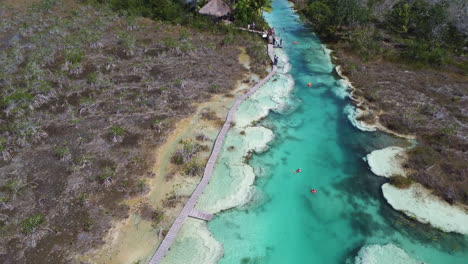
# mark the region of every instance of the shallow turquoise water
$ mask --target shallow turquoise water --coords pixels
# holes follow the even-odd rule
[[[285,51],[292,65],[291,74],[295,82],[295,89],[292,95],[295,110],[290,113],[272,113],[261,123],[274,131],[276,138],[270,145],[269,151],[254,156],[250,163],[254,167],[257,177],[255,184],[258,197],[246,206],[225,211],[217,215],[208,225],[215,238],[223,244],[224,256],[219,263],[352,263],[357,252],[365,245],[392,243],[406,251],[411,257],[429,263],[468,263],[468,242],[466,237],[453,234],[445,234],[427,225],[420,224],[393,210],[384,200],[380,187],[386,180],[371,174],[362,158],[372,150],[403,143],[381,133],[362,132],[353,127],[344,113],[344,108],[351,102],[336,95],[341,87],[331,73],[332,67],[329,56],[322,49],[320,40],[315,36],[312,30],[301,23],[286,0],[273,0],[273,13],[264,15],[268,22],[282,38]],[[303,173],[292,173],[296,168],[301,168]],[[311,187],[319,191],[315,194],[310,193]],[[306,85],[310,82],[314,85],[310,88]]]

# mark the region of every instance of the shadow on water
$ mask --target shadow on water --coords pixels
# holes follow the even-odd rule
[[[393,209],[382,197],[383,200],[379,212],[382,217],[390,228],[400,233],[404,236],[410,239],[415,243],[418,243],[430,246],[447,253],[452,254],[468,252],[468,239],[462,235],[454,233],[446,233],[427,224],[423,224],[416,220],[411,218],[400,212]]]
[[[348,217],[349,220],[350,218],[350,224],[353,229],[353,230],[358,232],[364,237],[369,237],[373,235],[377,230],[378,232],[379,226],[380,224],[376,221],[374,219],[372,215],[363,211],[353,211]]]

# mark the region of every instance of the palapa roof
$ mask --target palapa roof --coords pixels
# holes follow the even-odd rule
[[[212,15],[212,16],[221,17],[226,15],[230,13],[231,10],[229,6],[221,0],[212,0],[209,2],[199,10],[200,15],[201,14]]]

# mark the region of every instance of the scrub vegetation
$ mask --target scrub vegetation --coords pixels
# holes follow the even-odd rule
[[[154,0],[150,1],[132,0],[85,0],[86,2],[110,7],[114,10],[124,14],[128,14],[132,16],[143,16],[158,20],[166,21],[170,23],[185,25],[202,29],[213,29],[212,19],[204,16],[200,16],[194,11],[199,9],[209,2],[209,0],[192,1],[176,0]],[[259,29],[268,27],[262,16],[263,12],[271,10],[271,0],[229,0],[224,2],[226,2],[233,10],[229,17],[230,20],[237,25],[245,27],[249,24],[255,23]]]
[[[370,60],[380,57],[393,61],[408,63],[421,67],[443,67],[449,64],[461,71],[468,71],[468,63],[464,60],[457,60],[457,56],[466,55],[467,33],[467,22],[460,22],[450,17],[462,16],[464,11],[453,11],[454,7],[463,9],[462,3],[455,0],[451,7],[448,1],[408,0],[399,0],[395,1],[383,0],[364,1],[358,0],[309,0],[302,6],[302,12],[312,23],[321,36],[330,41],[340,43],[340,48],[349,50],[358,55],[364,61]]]
[[[73,263],[72,258],[102,244],[105,235],[114,221],[128,216],[128,207],[121,201],[145,193],[148,189],[145,179],[153,176],[154,150],[164,141],[176,122],[193,113],[195,103],[206,101],[215,93],[221,94],[229,92],[247,71],[237,62],[241,47],[245,47],[252,59],[251,69],[263,76],[268,60],[263,42],[257,37],[211,21],[197,15],[177,1],[139,1],[7,0],[0,3],[0,263]],[[180,157],[175,159],[189,176],[201,173],[204,162],[194,156],[201,146],[194,142],[184,142]],[[152,217],[156,223],[163,219],[164,210],[160,208]],[[154,3],[152,9],[138,9],[142,3]]]
[[[411,172],[410,179],[422,183],[450,203],[457,202],[468,204],[468,111],[468,76],[467,43],[468,25],[466,19],[466,3],[462,1],[410,0],[310,0],[306,1],[296,1],[301,12],[335,51],[337,62],[356,87],[352,95],[364,103],[358,106],[368,111],[361,119],[370,123],[378,121],[388,128],[399,133],[417,135],[418,145],[409,152],[409,158],[406,166]],[[393,183],[397,185],[407,185],[399,178],[394,178]]]
[[[391,184],[399,188],[403,188],[402,189],[410,187],[410,186],[412,182],[410,178],[404,177],[400,175],[394,175],[390,177],[390,184]]]

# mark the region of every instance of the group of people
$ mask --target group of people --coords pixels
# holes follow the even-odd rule
[[[318,192],[317,191],[315,188],[313,188],[309,191],[314,194]],[[295,169],[295,173],[299,173],[302,172],[302,171],[299,167],[296,171]]]
[[[255,30],[256,25],[254,21],[252,24],[248,24],[248,30]]]
[[[269,42],[275,46],[273,47],[282,47],[282,40],[281,38],[277,38],[275,34],[275,30],[274,28],[270,28],[267,30],[267,34],[269,37]]]
[[[280,37],[279,40],[275,37],[273,37],[273,44],[276,48],[277,47],[281,48],[282,46],[282,40]]]
[[[268,35],[272,35],[274,38],[275,34],[275,29],[273,28],[269,28],[267,31]]]

